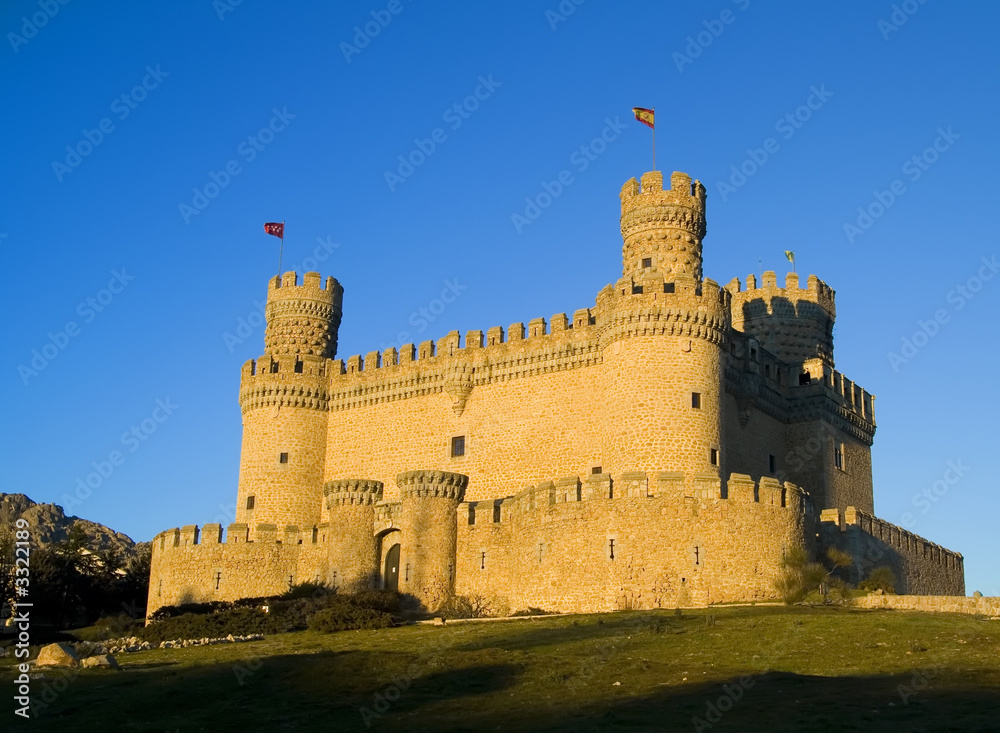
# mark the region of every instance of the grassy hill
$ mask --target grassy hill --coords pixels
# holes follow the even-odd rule
[[[946,614],[797,607],[756,606],[683,611],[634,612],[436,626],[425,625],[325,635],[309,632],[278,635],[260,642],[146,652],[121,656],[124,672],[90,670],[70,674],[63,685],[58,672],[33,682],[33,698],[45,699],[44,684],[63,688],[30,727],[38,731],[93,730],[140,731],[404,731],[567,731],[652,730],[855,731],[1000,730],[1000,621]]]

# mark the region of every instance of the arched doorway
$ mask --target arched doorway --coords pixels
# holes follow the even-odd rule
[[[400,544],[396,543],[391,546],[386,555],[383,571],[382,581],[382,588],[395,591],[398,590],[399,560],[400,556]]]

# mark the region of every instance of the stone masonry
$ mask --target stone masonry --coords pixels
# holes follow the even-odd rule
[[[342,588],[391,587],[410,594],[432,611],[453,594],[482,596],[497,610],[538,606],[553,611],[591,611],[769,599],[784,553],[796,546],[815,554],[832,545],[852,553],[854,581],[879,565],[892,566],[904,594],[964,595],[963,557],[874,517],[871,448],[875,430],[874,397],[834,368],[835,291],[816,277],[789,274],[780,287],[773,271],[722,286],[702,275],[702,243],[706,233],[705,188],[685,174],[674,172],[666,189],[661,172],[649,172],[621,188],[622,277],[600,291],[591,307],[514,324],[336,360],[344,290],[334,278],[288,272],[269,281],[264,355],[243,365],[240,395],[244,427],[235,522],[224,531],[219,524],[168,530],[154,537],[149,607],[274,594],[306,580]]]

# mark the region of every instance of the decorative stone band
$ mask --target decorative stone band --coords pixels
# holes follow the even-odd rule
[[[445,498],[457,502],[462,502],[468,483],[468,476],[461,474],[436,470],[413,470],[398,474],[396,480],[402,499],[416,498]]]
[[[325,498],[327,509],[336,506],[359,505],[373,505],[379,502],[382,498],[384,486],[382,482],[366,479],[347,478],[328,481],[324,485],[323,493]]]
[[[724,344],[728,324],[724,310],[710,305],[708,309],[698,309],[681,306],[644,305],[615,311],[600,336],[601,349],[614,342],[626,338],[638,336],[657,336],[661,335],[703,339],[715,344]]]
[[[311,409],[325,411],[329,409],[329,392],[324,388],[310,385],[281,382],[270,382],[258,377],[251,384],[244,383],[239,399],[242,412],[245,413],[253,409],[272,407],[290,407]]]

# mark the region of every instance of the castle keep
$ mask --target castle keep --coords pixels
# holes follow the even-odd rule
[[[343,589],[365,586],[399,588],[433,611],[451,594],[483,596],[500,613],[533,606],[553,611],[592,611],[770,599],[783,555],[796,546],[815,554],[832,545],[852,553],[855,583],[880,564],[893,567],[901,593],[964,595],[963,557],[874,516],[870,450],[875,430],[874,397],[835,369],[832,333],[836,314],[834,291],[817,277],[789,274],[780,286],[773,271],[722,286],[702,274],[702,245],[706,230],[705,188],[675,171],[665,188],[661,172],[649,172],[621,188],[622,276],[599,292],[592,307],[468,333],[336,360],[344,290],[334,278],[288,272],[269,282],[264,355],[243,365],[240,392],[244,428],[235,523],[166,530],[154,538],[148,612],[165,605],[277,594],[302,581],[318,581]]]

